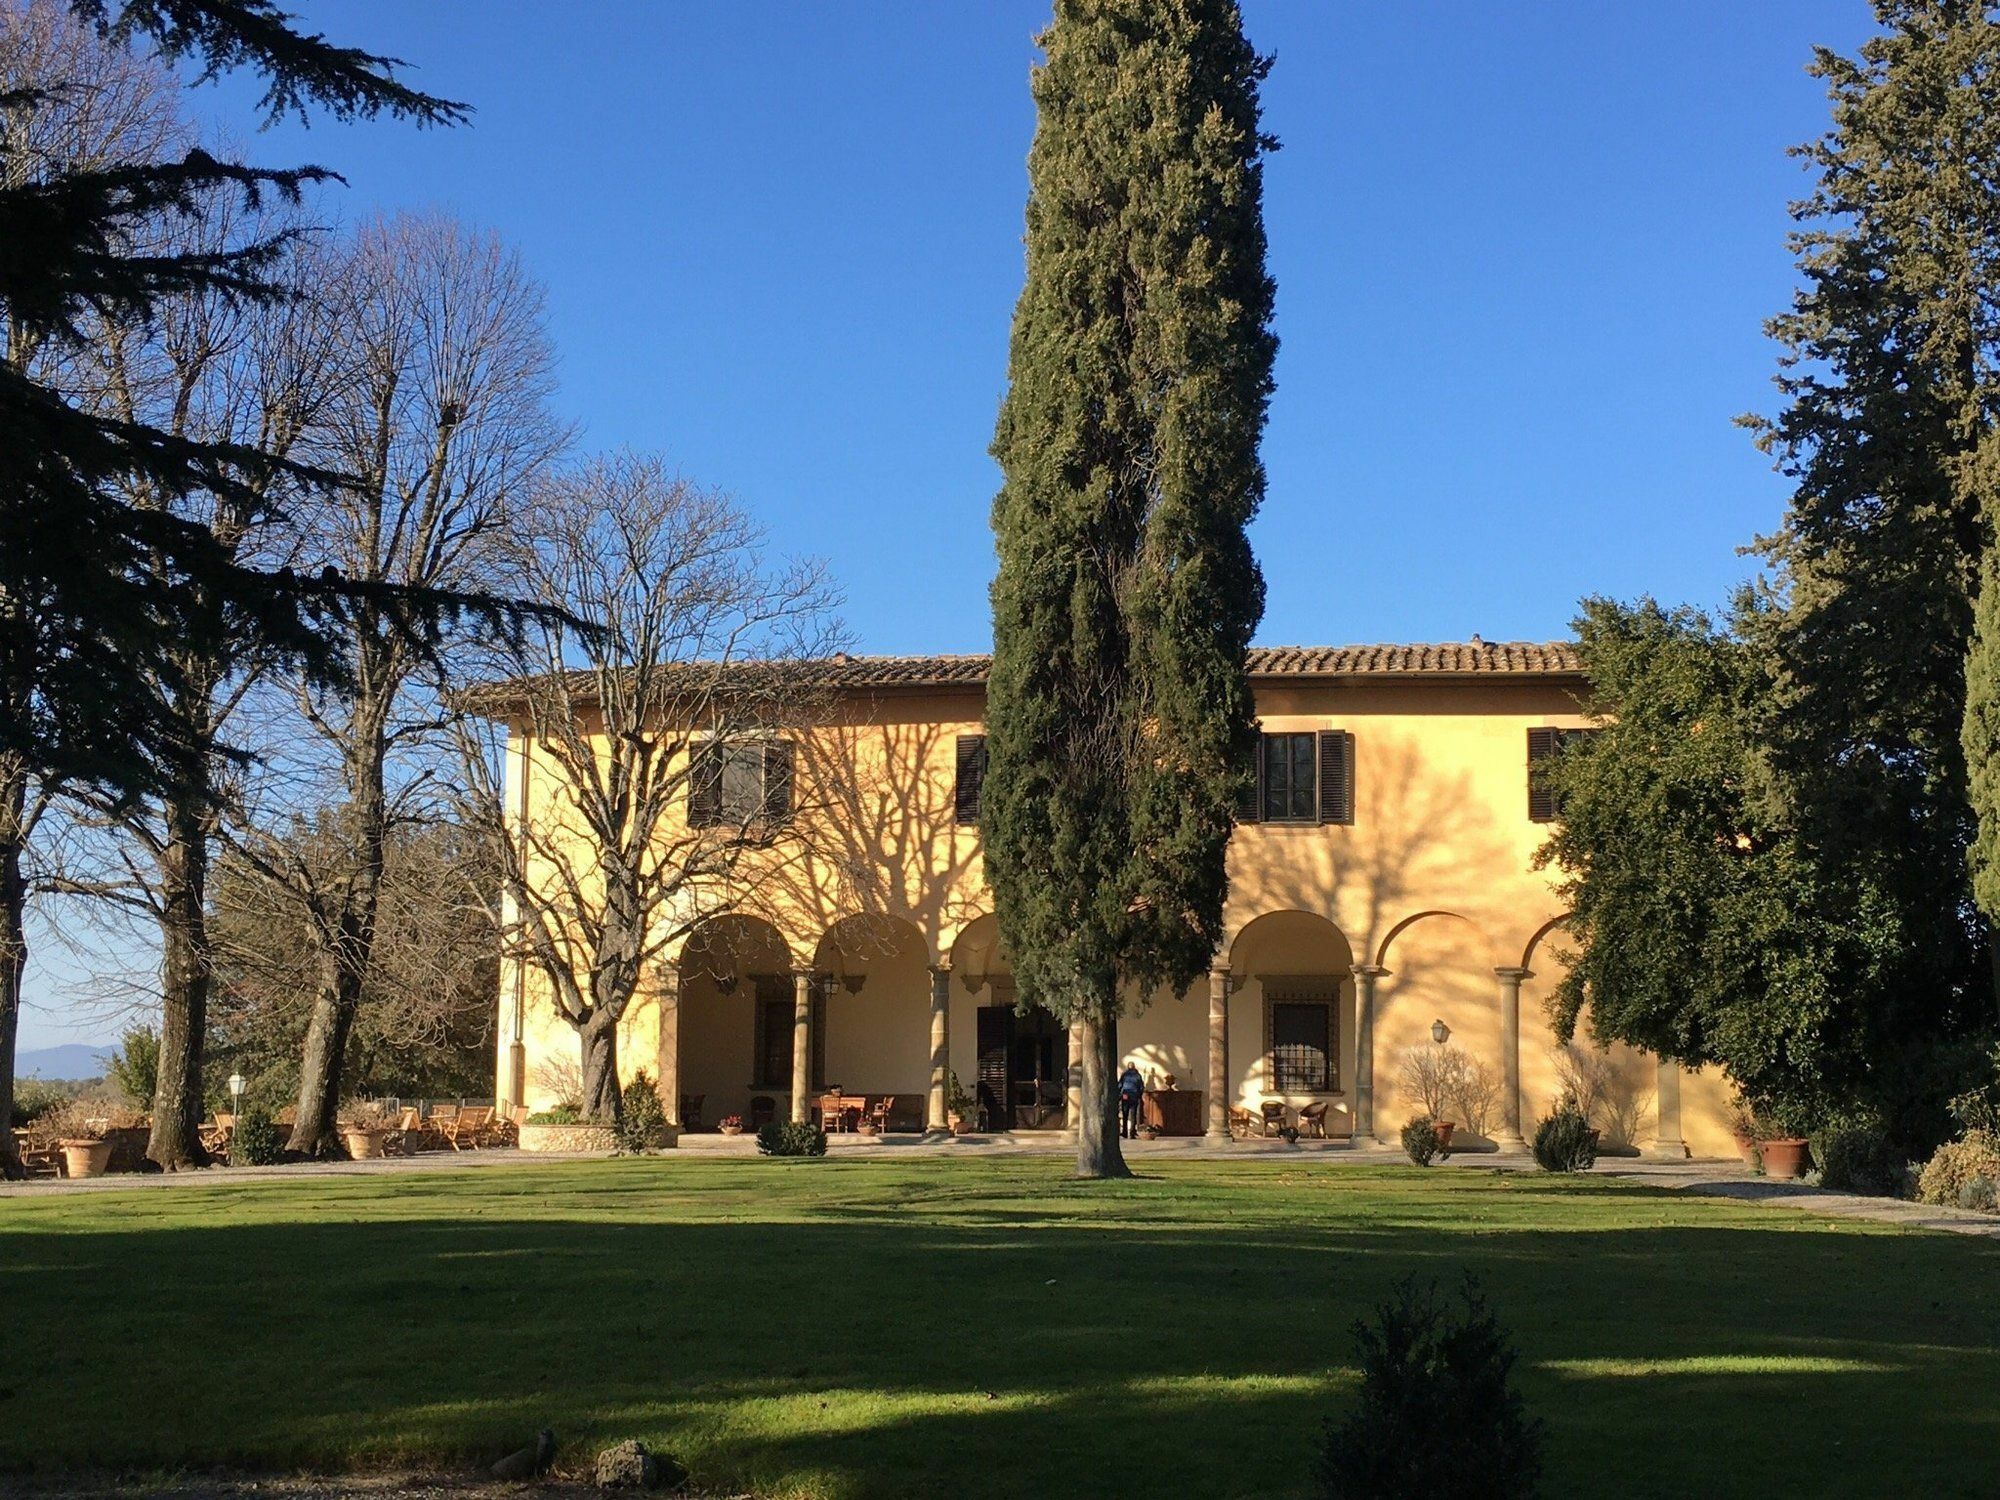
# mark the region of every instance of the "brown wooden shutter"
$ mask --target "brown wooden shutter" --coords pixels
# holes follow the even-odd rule
[[[977,1012],[977,1098],[987,1117],[986,1128],[990,1130],[1011,1129],[1013,1122],[1010,1098],[1010,1056],[1014,1031],[1015,1011],[1011,1004],[981,1006]]]
[[[690,765],[688,779],[688,824],[692,827],[713,827],[721,822],[721,745],[714,741],[707,741],[693,747],[690,753]]]
[[[1530,728],[1527,732],[1527,763],[1528,815],[1533,822],[1551,822],[1557,817],[1556,798],[1539,771],[1539,763],[1556,754],[1560,743],[1560,732],[1553,728]]]
[[[961,735],[956,739],[955,823],[964,826],[975,826],[980,822],[983,794],[983,783],[987,765],[987,744],[985,735]]]
[[[1263,736],[1260,732],[1252,737],[1252,757],[1251,774],[1247,785],[1237,794],[1234,819],[1239,823],[1254,823],[1259,821],[1262,802],[1263,760]]]
[[[1349,824],[1353,822],[1353,759],[1349,734],[1340,730],[1326,730],[1318,733],[1318,817],[1321,824]]]
[[[763,748],[763,816],[767,822],[782,822],[789,818],[793,810],[794,746],[788,739],[767,741]]]

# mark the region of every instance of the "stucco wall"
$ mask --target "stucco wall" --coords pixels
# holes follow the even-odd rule
[[[1263,975],[1328,974],[1338,981],[1339,1085],[1327,1094],[1330,1133],[1352,1129],[1356,1064],[1355,964],[1377,964],[1375,1130],[1387,1139],[1415,1107],[1400,1079],[1402,1056],[1444,1020],[1454,1042],[1500,1069],[1500,992],[1494,969],[1526,964],[1534,973],[1521,994],[1522,1127],[1529,1130],[1555,1091],[1542,1003],[1560,963],[1545,930],[1561,913],[1548,875],[1531,867],[1548,830],[1526,816],[1526,729],[1584,723],[1560,680],[1410,680],[1260,683],[1258,705],[1267,732],[1340,728],[1353,736],[1355,809],[1351,826],[1245,824],[1232,838],[1225,960],[1234,976],[1229,1028],[1231,1104],[1254,1111],[1268,1094]],[[976,1015],[1008,968],[995,939],[976,828],[957,827],[951,813],[957,736],[980,733],[981,694],[954,690],[853,697],[799,748],[794,836],[747,858],[727,901],[763,932],[757,965],[864,975],[858,993],[833,985],[825,1044],[828,1078],[853,1091],[923,1094],[929,1086],[929,964],[950,965],[950,1064],[969,1089],[976,1078]],[[705,1121],[747,1107],[753,1030],[748,986],[724,997],[697,967],[683,964],[679,1054],[682,1092],[706,1094]],[[1186,997],[1163,995],[1121,1025],[1121,1047],[1147,1071],[1172,1070],[1185,1088],[1207,1088],[1208,980],[1200,978]],[[537,1071],[548,1056],[575,1057],[575,1033],[555,1017],[539,985],[512,965],[502,974],[500,1049],[505,1080],[519,986],[529,1105],[548,1101]],[[1728,1151],[1725,1086],[1716,1078],[1690,1077],[1682,1082],[1682,1134],[1698,1152]],[[512,805],[545,818],[559,782],[518,746],[510,761]],[[648,996],[626,1019],[622,1071],[657,1066],[658,1013]],[[843,925],[861,912],[890,920],[887,928],[859,941]],[[1655,1072],[1651,1059],[1616,1054],[1637,1089]]]

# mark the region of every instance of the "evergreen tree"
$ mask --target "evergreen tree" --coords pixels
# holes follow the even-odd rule
[[[1776,666],[1763,717],[1786,821],[1795,821],[1814,858],[1888,883],[1921,940],[1941,953],[1935,1002],[1952,1009],[1975,967],[1981,939],[1965,865],[1976,824],[1969,769],[1990,831],[1978,844],[1979,863],[1989,871],[2000,844],[2000,769],[1992,717],[1994,628],[1986,626],[1968,664],[1985,555],[1993,542],[1996,317],[2000,317],[2000,198],[1991,169],[2000,156],[2000,120],[1991,95],[2000,43],[1991,0],[1876,0],[1881,30],[1853,60],[1821,48],[1812,69],[1828,82],[1834,115],[1828,135],[1799,152],[1818,170],[1813,193],[1793,207],[1802,290],[1770,330],[1783,346],[1783,412],[1761,428],[1763,442],[1798,486],[1781,531],[1760,545],[1779,570],[1784,608],[1755,616],[1753,636]]]
[[[1164,983],[1182,989],[1209,964],[1220,941],[1232,807],[1250,769],[1254,728],[1244,655],[1263,606],[1262,581],[1244,534],[1264,491],[1259,451],[1275,348],[1261,211],[1261,157],[1276,144],[1259,131],[1258,88],[1270,65],[1248,45],[1234,0],[1058,0],[1032,87],[1039,121],[1029,161],[1025,284],[1014,315],[1007,394],[993,450],[1005,476],[992,513],[998,551],[983,820],[987,874],[1024,1003],[1039,1002],[1073,1025],[1082,1045],[1083,1106],[1077,1128],[1079,1175],[1125,1175],[1112,1115],[1120,1002]]]

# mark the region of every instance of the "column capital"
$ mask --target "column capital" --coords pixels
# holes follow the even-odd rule
[[[952,965],[949,958],[931,963],[927,966],[930,974],[934,977],[951,975]]]
[[[1350,974],[1357,979],[1375,979],[1386,975],[1390,972],[1385,966],[1374,964],[1359,964],[1351,966]]]
[[[1510,981],[1517,984],[1534,977],[1534,971],[1525,967],[1515,966],[1501,966],[1494,969],[1495,976],[1503,981]]]

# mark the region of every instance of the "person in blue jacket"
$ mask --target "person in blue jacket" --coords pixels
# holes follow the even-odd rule
[[[1135,1064],[1128,1060],[1118,1082],[1121,1137],[1136,1139],[1144,1087],[1143,1080]]]

